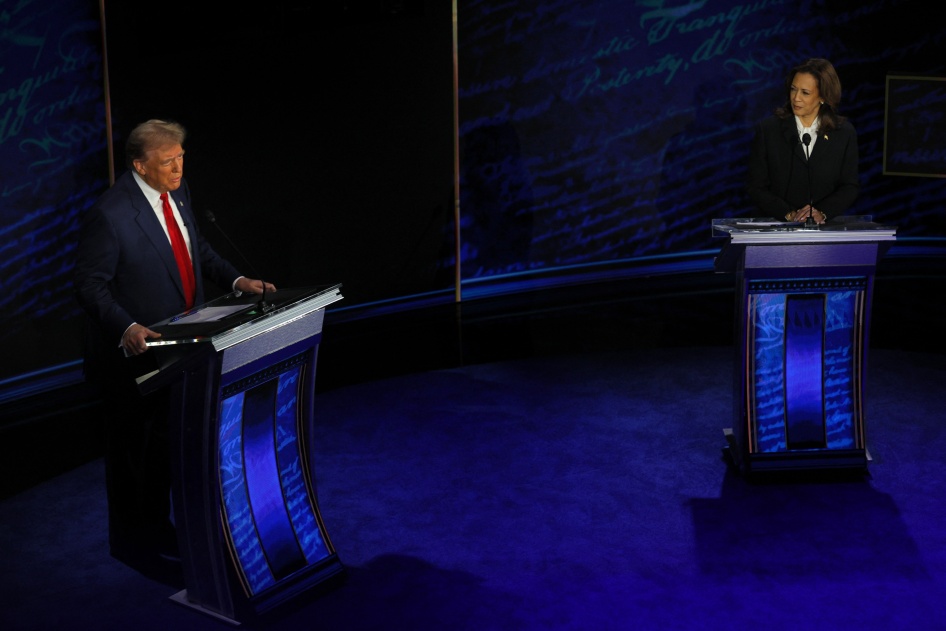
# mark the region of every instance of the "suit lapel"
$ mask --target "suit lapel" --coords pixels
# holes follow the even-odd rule
[[[784,139],[792,148],[792,152],[795,157],[805,161],[805,149],[798,135],[796,125],[793,117],[781,121],[781,132]]]
[[[183,286],[170,242],[155,213],[135,180],[131,178],[130,184],[132,203],[137,212],[136,221],[139,227],[153,245],[158,254],[165,268],[183,298]]]

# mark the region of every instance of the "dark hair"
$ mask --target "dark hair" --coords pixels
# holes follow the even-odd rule
[[[186,137],[186,130],[178,123],[155,119],[151,119],[135,127],[129,135],[125,149],[127,167],[132,168],[134,160],[145,160],[147,152],[168,144],[183,144]]]
[[[819,109],[820,129],[822,133],[834,130],[846,119],[838,113],[842,92],[841,83],[836,71],[830,61],[820,58],[812,58],[799,65],[795,66],[786,76],[785,83],[786,100],[784,105],[776,109],[775,113],[780,118],[789,118],[794,115],[791,105],[791,87],[796,75],[800,73],[812,75],[816,80],[822,102]]]

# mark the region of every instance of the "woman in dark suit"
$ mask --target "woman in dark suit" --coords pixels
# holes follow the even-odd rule
[[[748,196],[755,206],[755,216],[804,222],[810,217],[819,224],[844,213],[853,203],[859,194],[857,133],[850,121],[838,114],[841,92],[841,83],[833,66],[827,59],[812,58],[792,69],[786,79],[786,101],[772,116],[757,125],[751,148],[748,175]]]

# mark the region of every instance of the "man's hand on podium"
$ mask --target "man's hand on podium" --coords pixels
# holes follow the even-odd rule
[[[276,292],[276,287],[271,283],[255,279],[250,279],[245,277],[241,277],[236,281],[235,286],[236,290],[244,293],[263,294],[265,284],[265,293]]]
[[[160,338],[161,334],[155,332],[140,324],[134,323],[127,328],[122,337],[121,344],[127,355],[140,355],[148,350],[147,342],[149,338]]]

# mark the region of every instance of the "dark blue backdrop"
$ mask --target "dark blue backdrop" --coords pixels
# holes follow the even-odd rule
[[[679,259],[707,270],[719,245],[708,229],[712,218],[748,214],[742,191],[750,126],[780,103],[786,69],[810,56],[824,56],[836,63],[845,89],[841,108],[860,132],[862,195],[852,211],[899,226],[898,248],[941,245],[945,235],[943,178],[884,174],[885,84],[888,73],[945,76],[943,34],[917,1],[835,2],[686,2],[581,0],[457,1],[459,231],[454,222],[451,17],[449,3],[412,1],[358,7],[275,1],[267,12],[231,7],[226,14],[178,8],[180,27],[169,46],[142,46],[140,35],[154,20],[146,7],[116,2],[107,4],[108,59],[117,147],[132,124],[153,116],[178,119],[188,127],[188,176],[201,207],[210,209],[261,272],[285,287],[342,281],[347,308],[422,295],[448,301],[454,298],[455,234],[459,233],[463,299],[491,294],[511,279],[519,289],[584,268],[647,274],[652,262]],[[0,143],[2,283],[0,394],[22,392],[23,375],[40,378],[62,366],[78,367],[82,324],[68,283],[78,215],[108,184],[106,125],[98,5],[90,0],[37,0],[27,4],[0,3]],[[894,118],[901,127],[919,119],[931,127],[944,115],[937,90],[920,103],[906,98]],[[242,262],[211,227],[203,231],[236,263]]]
[[[71,286],[72,257],[79,214],[108,186],[108,168],[101,35],[97,2],[75,0],[40,0],[28,3],[0,2],[0,252],[0,315],[0,344],[4,358],[0,368],[0,396],[7,378],[43,370],[60,362],[74,361],[79,355],[80,325]]]
[[[791,67],[810,57],[828,57],[838,69],[844,91],[841,108],[860,132],[862,194],[850,214],[866,214],[899,227],[899,236],[945,235],[943,179],[883,176],[886,76],[894,71],[934,74],[943,72],[943,31],[925,23],[919,2],[875,2],[689,1],[644,2],[563,0],[502,3],[468,0],[459,2],[458,35],[463,279],[706,249],[719,250],[708,229],[712,218],[750,215],[743,190],[751,126],[784,102],[783,80]],[[893,119],[914,122],[923,114],[926,127],[944,119],[943,88],[937,84],[921,113],[904,98]]]

